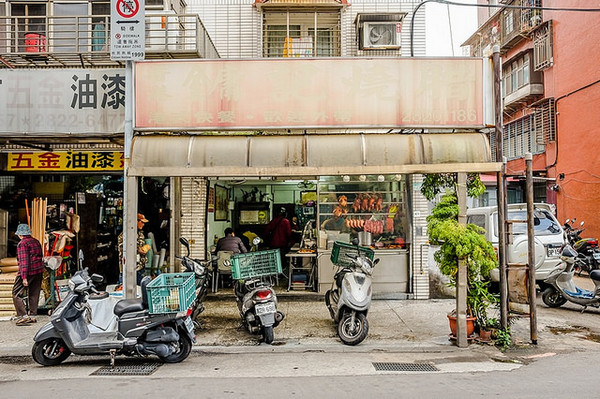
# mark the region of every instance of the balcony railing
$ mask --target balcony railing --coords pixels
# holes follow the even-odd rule
[[[110,16],[88,15],[64,16],[26,17],[16,16],[0,18],[0,66],[11,67],[57,67],[114,66],[123,63],[110,60]],[[197,14],[152,13],[146,15],[145,45],[146,49],[146,59],[160,59],[219,58],[218,52]]]

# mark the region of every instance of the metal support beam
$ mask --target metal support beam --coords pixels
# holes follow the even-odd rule
[[[500,54],[500,47],[496,44],[493,48],[494,91],[495,133],[496,155],[496,162],[503,162],[501,171],[497,173],[497,200],[499,236],[499,246],[498,250],[500,283],[500,309],[501,327],[505,329],[508,325],[508,292],[506,260],[506,200],[505,163],[503,153],[503,137],[502,114],[501,79],[502,68]]]
[[[525,157],[526,165],[526,190],[527,212],[528,255],[528,298],[530,313],[530,336],[532,344],[537,344],[537,324],[536,301],[535,253],[534,238],[534,211],[533,188],[532,154],[528,152]]]
[[[467,324],[467,292],[468,288],[467,275],[467,265],[463,259],[459,259],[456,287],[456,302],[457,324],[457,347],[468,347]],[[467,218],[467,207],[466,203],[467,197],[467,190],[466,185],[467,177],[466,173],[458,173],[457,178],[457,195],[459,210],[458,221],[459,225],[465,226]]]
[[[129,168],[130,164],[133,135],[133,110],[134,106],[133,91],[133,66],[132,61],[126,61],[125,76],[125,114],[124,135],[125,139],[124,146],[124,190],[123,245],[123,259],[121,259],[123,267],[123,292],[125,298],[131,299],[136,297],[137,289],[136,267],[137,251],[137,177],[129,177]]]

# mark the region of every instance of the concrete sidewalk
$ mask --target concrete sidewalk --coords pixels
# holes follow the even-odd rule
[[[507,355],[490,345],[479,345],[474,340],[467,350],[457,348],[449,338],[449,328],[446,314],[455,307],[455,300],[374,300],[368,317],[370,326],[368,338],[355,348],[343,345],[337,336],[336,328],[320,295],[305,296],[293,293],[279,293],[279,309],[285,312],[286,318],[275,330],[275,342],[271,345],[259,344],[260,337],[251,335],[241,325],[233,293],[210,294],[205,303],[206,311],[200,315],[201,328],[196,330],[197,340],[194,350],[217,352],[257,351],[262,352],[312,351],[337,352],[347,351],[364,352],[380,351],[421,353],[426,352],[461,352],[465,354],[484,354],[490,357]],[[538,304],[538,345],[529,345],[529,319],[517,319],[512,325],[515,347],[506,353],[515,356],[532,356],[549,352],[553,353],[589,350],[600,350],[600,311],[594,309],[581,313],[579,308],[568,304],[558,309],[551,309]],[[39,316],[36,325],[16,326],[14,322],[6,320],[0,321],[0,356],[30,356],[33,336],[42,325],[48,321],[49,316]]]

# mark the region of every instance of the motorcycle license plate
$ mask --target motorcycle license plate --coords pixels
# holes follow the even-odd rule
[[[547,255],[551,257],[558,257],[560,254],[560,247],[548,247],[547,250]]]
[[[600,253],[593,253],[593,256],[595,260],[600,261]]]
[[[264,303],[256,304],[255,307],[256,315],[268,314],[269,313],[274,313],[276,312],[276,308],[274,303],[272,302],[267,302],[269,303]]]
[[[190,317],[186,317],[184,322],[186,327],[188,331],[191,335],[194,335],[194,326],[192,321]]]

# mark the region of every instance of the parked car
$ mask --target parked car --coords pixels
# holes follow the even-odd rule
[[[560,255],[559,250],[565,242],[566,238],[563,228],[553,214],[552,204],[536,203],[534,207],[534,237],[536,280],[540,284],[560,262]],[[527,257],[527,204],[509,204],[506,220],[522,220],[522,223],[512,223],[513,243],[508,246],[506,257],[509,263],[527,263]],[[498,218],[496,206],[471,208],[467,210],[467,222],[480,226],[485,230],[486,239],[493,244],[494,248],[498,249]],[[494,269],[491,273],[491,281],[499,282],[499,269]]]

